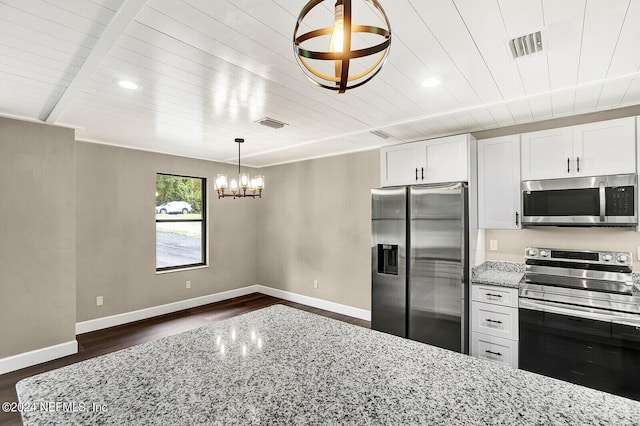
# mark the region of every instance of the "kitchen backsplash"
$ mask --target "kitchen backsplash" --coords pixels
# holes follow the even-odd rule
[[[634,261],[633,266],[634,271],[640,272],[640,263],[638,259],[638,252],[640,248],[640,233],[626,228],[577,228],[546,227],[518,230],[485,230],[485,259],[489,261],[524,262],[524,256],[525,248],[531,246],[566,249],[583,249],[606,251],[621,251],[630,252]],[[492,240],[497,242],[497,250],[490,250]]]

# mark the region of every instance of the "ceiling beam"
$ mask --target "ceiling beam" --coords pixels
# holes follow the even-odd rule
[[[109,23],[103,32],[88,56],[72,80],[49,113],[45,117],[44,121],[52,124],[56,122],[60,116],[77,95],[119,39],[124,31],[128,28],[144,5],[146,4],[147,0],[125,0],[120,8]]]

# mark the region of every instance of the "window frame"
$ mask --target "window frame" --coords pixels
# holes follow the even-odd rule
[[[156,261],[156,273],[161,273],[200,268],[208,266],[207,245],[208,238],[207,233],[207,181],[207,177],[201,177],[168,173],[156,172],[155,177],[156,192],[157,190],[157,180],[158,176],[165,176],[181,178],[198,179],[201,181],[201,219],[158,219],[155,214],[156,231],[155,235]],[[157,258],[157,223],[193,223],[201,222],[201,262],[172,266],[158,267]]]

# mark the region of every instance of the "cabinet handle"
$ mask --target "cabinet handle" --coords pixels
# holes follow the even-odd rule
[[[491,355],[502,356],[502,354],[498,352],[494,352],[489,350],[486,350],[485,353],[487,353]]]
[[[502,324],[502,321],[494,320],[490,319],[486,319],[486,322],[498,324]]]
[[[416,168],[415,171],[415,178],[417,182],[418,180],[418,168]]]
[[[488,297],[493,297],[502,298],[503,296],[498,294],[486,293],[485,295]],[[489,321],[488,319],[487,321]]]
[[[515,225],[518,226],[519,224],[519,213],[517,212],[515,212]]]
[[[567,173],[570,173],[570,158],[567,158]]]
[[[421,175],[423,181],[424,179],[424,168],[421,168]]]
[[[577,171],[579,174],[580,170],[580,159],[581,158],[577,157]]]

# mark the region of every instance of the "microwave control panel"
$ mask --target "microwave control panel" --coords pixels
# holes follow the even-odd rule
[[[632,186],[622,186],[618,187],[606,187],[606,216],[633,216],[635,213],[634,203],[635,195],[635,188]]]

